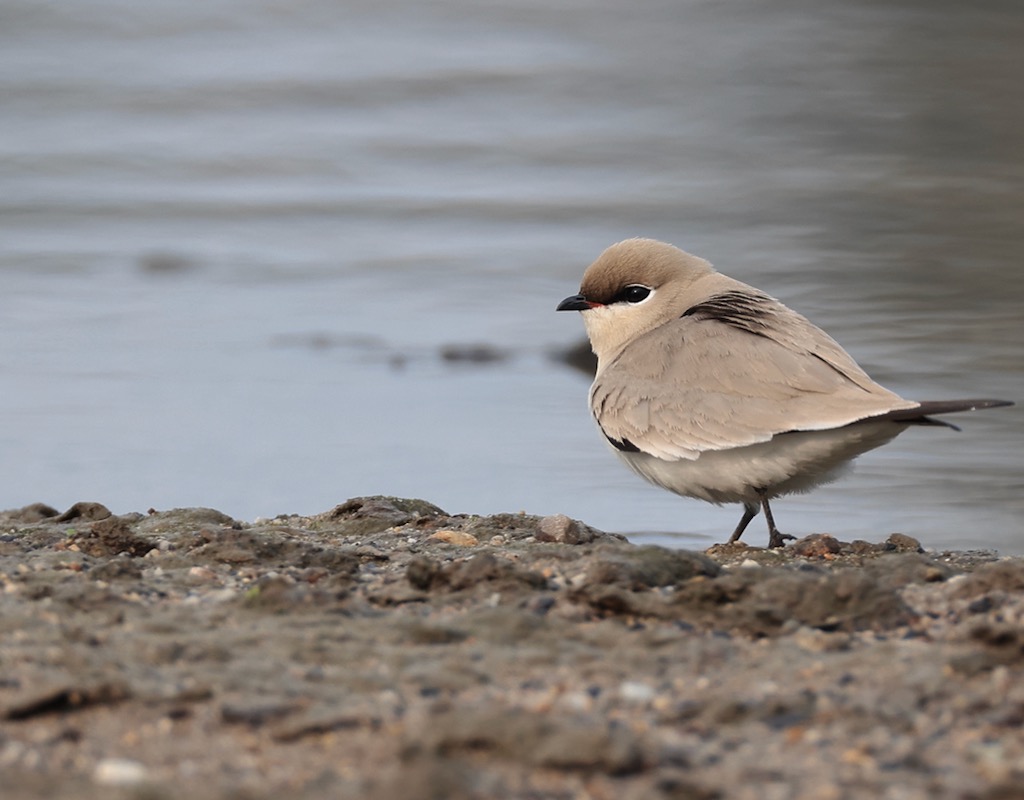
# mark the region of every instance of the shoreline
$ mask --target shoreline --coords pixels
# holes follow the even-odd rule
[[[842,542],[824,535],[808,536],[776,552],[742,544],[713,546],[702,553],[635,544],[559,515],[449,515],[424,500],[357,497],[319,515],[243,522],[203,508],[113,516],[99,503],[78,503],[63,514],[39,505],[0,513],[0,614],[4,627],[0,663],[0,779],[6,800],[41,797],[192,797],[515,798],[794,798],[916,797],[1013,798],[1024,778],[1024,559],[982,551],[922,552],[916,540],[895,533],[883,542]]]

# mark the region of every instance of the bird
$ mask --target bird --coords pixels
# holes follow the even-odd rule
[[[805,492],[840,478],[857,456],[887,443],[912,424],[957,427],[933,416],[1014,404],[1007,400],[977,399],[920,402],[908,400],[876,383],[830,335],[772,296],[717,271],[709,262],[664,242],[635,237],[611,245],[585,270],[578,293],[559,302],[557,311],[580,311],[598,367],[588,396],[591,412],[606,441],[623,462],[644,479],[675,494],[716,504],[741,503],[743,514],[728,541],[737,543],[751,521],[763,510],[769,534],[768,548],[780,548],[796,537],[779,532],[769,502],[783,495]]]

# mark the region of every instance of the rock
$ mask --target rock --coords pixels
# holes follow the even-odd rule
[[[801,538],[787,547],[793,554],[809,558],[825,558],[840,552],[841,546],[836,538],[827,534],[814,534]]]
[[[622,699],[629,702],[640,703],[648,702],[654,698],[656,693],[654,689],[646,683],[635,681],[623,681],[619,687],[619,694]]]
[[[60,522],[68,522],[78,520],[93,521],[105,519],[113,514],[106,507],[99,503],[91,502],[78,502],[73,505],[66,511],[58,516],[55,521]]]
[[[429,540],[447,543],[463,547],[476,547],[479,543],[477,538],[471,534],[462,531],[454,530],[440,530],[429,536]]]
[[[197,508],[175,509],[163,511],[150,510],[148,515],[139,519],[135,527],[136,531],[140,533],[160,533],[168,531],[182,532],[188,530],[198,530],[203,528],[220,527],[241,527],[241,524],[229,516],[215,509],[200,507]]]
[[[137,761],[121,758],[104,758],[95,765],[93,772],[93,780],[97,785],[113,787],[127,787],[136,786],[147,781],[149,776],[149,771],[144,765]]]
[[[335,525],[341,533],[351,536],[364,536],[398,526],[443,516],[444,512],[439,508],[423,500],[398,498],[383,496],[369,496],[353,498],[337,506],[326,514],[317,518]]]
[[[542,518],[539,523],[539,530],[536,535],[537,541],[562,543],[573,545],[591,542],[595,538],[593,532],[585,526],[563,514],[555,514]]]
[[[899,552],[923,552],[920,542],[912,537],[899,533],[892,533],[885,542],[886,545]]]
[[[60,512],[52,507],[42,503],[34,503],[21,508],[0,512],[0,525],[7,526],[22,524],[30,524],[58,517]]]

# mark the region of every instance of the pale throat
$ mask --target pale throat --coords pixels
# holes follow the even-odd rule
[[[617,357],[620,352],[638,335],[643,332],[633,315],[628,312],[634,309],[612,306],[599,306],[580,312],[593,350],[598,359],[598,372]]]

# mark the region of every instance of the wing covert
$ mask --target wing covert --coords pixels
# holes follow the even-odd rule
[[[762,294],[757,300],[772,304],[761,309],[772,316],[760,330],[750,330],[750,319],[743,320],[744,330],[719,317],[689,313],[638,338],[612,363],[601,369],[591,389],[591,408],[606,437],[622,442],[627,441],[640,450],[665,460],[696,459],[701,452],[744,446],[769,440],[776,434],[797,430],[817,430],[838,427],[897,409],[917,406],[873,382],[837,343],[798,314]]]

